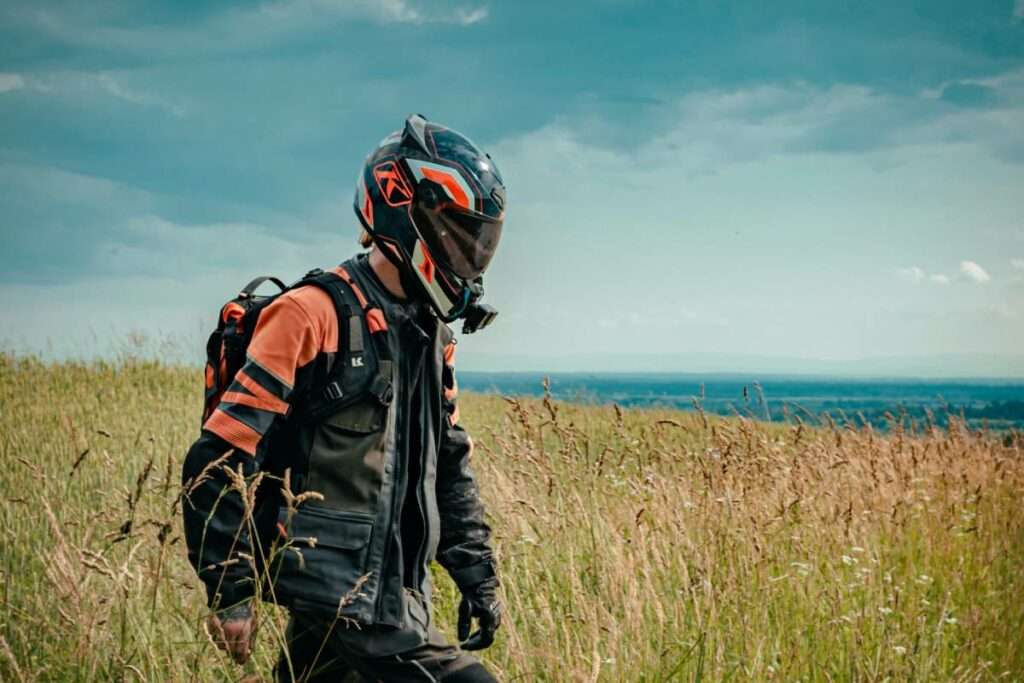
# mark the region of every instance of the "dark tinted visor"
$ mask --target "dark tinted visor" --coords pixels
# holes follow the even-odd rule
[[[431,254],[444,268],[462,279],[470,280],[482,274],[490,262],[498,245],[502,229],[502,222],[477,213],[469,213],[448,207],[437,209],[429,209],[416,205],[413,210],[414,221]]]

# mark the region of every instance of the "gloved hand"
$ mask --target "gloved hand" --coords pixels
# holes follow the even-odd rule
[[[457,634],[462,648],[466,650],[479,650],[487,648],[493,643],[495,632],[500,627],[502,607],[497,597],[498,579],[492,577],[470,588],[463,589],[459,608]],[[479,629],[470,635],[471,624],[474,617],[478,621]]]
[[[236,663],[243,664],[247,661],[251,653],[256,629],[256,621],[250,605],[246,603],[241,603],[209,615],[207,622],[207,627],[218,648],[226,651]]]

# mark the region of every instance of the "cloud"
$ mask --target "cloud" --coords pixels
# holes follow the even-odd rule
[[[587,113],[577,113],[552,123],[580,141],[592,145],[640,150],[637,155],[659,154],[665,162],[680,159],[680,150],[687,152],[683,160],[698,173],[712,172],[722,164],[744,163],[782,154],[829,154],[862,155],[877,151],[918,150],[924,145],[975,146],[1004,161],[1024,163],[1024,128],[1018,124],[1024,115],[1024,69],[1016,69],[985,79],[950,82],[936,88],[904,93],[894,93],[855,84],[837,84],[827,87],[804,82],[775,82],[747,87],[699,89],[674,97],[658,92],[660,104],[644,111],[644,121],[628,126]]]
[[[979,284],[984,284],[991,281],[991,277],[980,265],[973,261],[962,261],[960,264],[960,272],[967,278]]]
[[[940,99],[955,105],[967,107],[978,107],[991,106],[998,101],[997,92],[994,88],[977,83],[965,82],[958,82],[945,85],[940,93]]]
[[[902,268],[897,271],[900,277],[915,284],[919,284],[925,279],[926,275],[925,271],[921,268],[917,266],[910,266],[912,267]]]
[[[123,101],[139,107],[162,109],[178,117],[185,116],[188,110],[184,105],[125,84],[122,75],[111,72],[91,72],[69,71],[65,72],[44,73],[27,78],[19,77],[19,87],[29,87],[36,92],[55,97],[65,97],[74,99],[76,105],[80,105],[83,99],[97,93]],[[0,92],[3,83],[0,76]]]
[[[297,39],[308,41],[313,34],[330,30],[349,22],[367,22],[384,25],[397,24],[420,25],[432,24],[473,25],[488,19],[489,11],[486,5],[453,5],[444,1],[410,0],[277,0],[263,3],[252,3],[209,14],[190,25],[176,26],[138,23],[128,10],[114,16],[98,17],[91,12],[56,11],[48,9],[9,11],[6,20],[20,23],[63,43],[105,50],[119,50],[145,55],[150,59],[157,55],[179,57],[183,46],[188,46],[189,55],[220,54],[267,48],[271,44]]]
[[[184,116],[187,111],[183,106],[171,103],[163,99],[147,93],[131,89],[123,85],[109,73],[102,73],[87,77],[94,78],[96,82],[103,91],[114,97],[138,106],[159,108],[164,109],[179,117]]]
[[[1024,258],[1015,258],[1010,261],[1013,268],[1020,270],[1024,270]]]
[[[448,8],[436,1],[432,6],[407,0],[280,0],[276,2],[267,3],[253,10],[247,10],[235,17],[252,17],[260,14],[278,19],[310,20],[316,17],[327,19],[367,19],[381,23],[409,23],[414,24],[437,23],[452,23],[462,25],[474,24],[487,18],[488,10],[483,6],[470,8],[462,7]]]
[[[335,246],[341,254],[354,242],[354,231],[337,230],[343,207],[313,205],[307,213],[287,214],[224,202],[212,205],[206,210],[182,210],[187,200],[179,195],[148,191],[124,182],[48,167],[0,161],[0,204],[6,208],[0,232],[5,248],[0,251],[0,284],[15,282],[50,284],[58,281],[78,284],[101,277],[117,277],[147,274],[188,279],[193,274],[234,267],[253,257],[268,263],[289,262],[293,272],[302,268],[297,252],[309,263],[319,262],[315,245]],[[225,249],[224,244],[243,245],[245,257],[237,263],[238,249]]]
[[[921,284],[926,282],[935,285],[949,285],[950,279],[947,275],[939,273],[930,274],[918,266],[903,267],[897,270],[898,275],[903,279],[914,284]]]
[[[486,20],[489,15],[489,11],[487,7],[479,7],[470,9],[460,9],[456,10],[457,23],[464,25],[471,25]]]
[[[0,73],[0,93],[7,92],[23,88],[25,84],[25,80],[21,75],[14,73]]]

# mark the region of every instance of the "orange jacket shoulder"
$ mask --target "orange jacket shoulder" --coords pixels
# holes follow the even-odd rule
[[[333,303],[328,294],[314,286],[307,286],[284,293],[261,313],[247,353],[250,358],[290,387],[294,384],[296,370],[308,364],[321,352],[332,353],[337,351],[338,341],[338,325]]]

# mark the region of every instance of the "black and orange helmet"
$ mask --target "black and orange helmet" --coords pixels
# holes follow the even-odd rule
[[[385,253],[402,271],[404,286],[414,286],[444,321],[450,322],[466,314],[471,303],[482,290],[482,276],[493,256],[501,235],[506,201],[505,189],[500,173],[491,158],[462,134],[412,114],[406,121],[404,129],[387,136],[367,158],[356,184],[354,208],[363,226]]]

